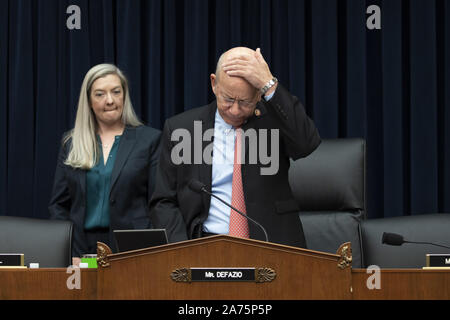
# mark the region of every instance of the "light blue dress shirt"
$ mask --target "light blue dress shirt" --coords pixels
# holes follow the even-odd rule
[[[215,118],[213,148],[212,173],[211,192],[231,205],[233,167],[234,163],[235,134],[235,129],[230,125],[226,123],[220,115],[218,110],[216,110]],[[210,208],[208,217],[203,225],[203,232],[219,234],[229,234],[229,222],[231,210],[230,208],[215,198],[211,196]],[[274,93],[264,98],[268,101],[271,99]]]
[[[231,204],[232,181],[234,157],[235,131],[233,127],[225,122],[217,110],[215,115],[214,134],[212,168],[212,179],[211,192],[222,199],[226,202]],[[228,234],[229,228],[230,208],[215,198],[211,197],[210,209],[208,217],[203,226],[203,231],[212,233],[223,234]]]

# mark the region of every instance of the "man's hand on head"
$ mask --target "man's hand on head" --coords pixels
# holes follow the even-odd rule
[[[257,48],[253,55],[250,53],[244,53],[230,57],[224,61],[222,65],[223,71],[227,73],[227,75],[232,76],[242,77],[254,87],[259,90],[265,86],[273,77],[267,64],[260,51],[260,48]],[[267,95],[273,92],[276,87],[276,85],[265,94]]]

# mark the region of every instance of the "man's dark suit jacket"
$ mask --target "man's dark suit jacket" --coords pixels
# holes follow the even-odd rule
[[[161,133],[159,130],[145,126],[126,127],[121,138],[111,177],[109,200],[110,208],[110,239],[111,249],[115,250],[115,243],[113,239],[112,230],[119,229],[144,229],[150,227],[148,202],[152,195],[154,188],[157,163],[159,156],[159,145]],[[50,215],[52,219],[71,220],[74,224],[74,230],[72,250],[72,256],[79,257],[87,252],[86,238],[84,226],[86,207],[86,170],[75,169],[64,164],[70,149],[71,139],[61,147],[58,157],[54,181],[53,191],[49,206]]]
[[[280,142],[279,155],[279,169],[276,175],[261,175],[260,171],[262,164],[242,164],[242,175],[247,215],[265,226],[270,242],[300,247],[306,247],[302,226],[298,215],[299,207],[292,195],[288,180],[289,158],[297,159],[309,155],[321,142],[318,132],[312,120],[308,118],[300,102],[279,84],[273,97],[267,102],[263,100],[257,104],[255,112],[242,127],[243,131],[250,128],[259,129],[279,129]],[[201,121],[203,131],[214,127],[215,115],[217,109],[216,100],[209,105],[184,112],[167,120],[162,134],[161,155],[158,167],[155,190],[150,205],[151,222],[155,228],[166,228],[170,242],[174,242],[201,237],[202,225],[208,216],[210,205],[210,196],[196,193],[189,188],[189,182],[193,179],[199,180],[210,188],[212,179],[212,165],[204,163],[200,164],[174,164],[171,160],[171,149],[179,141],[171,141],[171,134],[175,129],[183,128],[189,131],[194,139],[194,121]],[[264,240],[264,233],[256,226],[249,221],[250,238]],[[204,148],[212,141],[203,141]],[[246,143],[246,155],[248,160],[248,143]]]

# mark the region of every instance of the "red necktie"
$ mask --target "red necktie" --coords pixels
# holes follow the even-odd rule
[[[236,128],[235,150],[234,155],[234,163],[232,181],[232,206],[239,210],[246,215],[246,210],[242,179],[241,168],[241,145],[242,129]],[[231,209],[229,231],[229,235],[242,238],[249,238],[249,234],[248,223],[247,219],[239,214],[235,210]]]

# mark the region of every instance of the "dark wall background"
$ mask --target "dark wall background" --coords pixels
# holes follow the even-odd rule
[[[78,96],[82,80],[89,68],[98,63],[113,62],[126,72],[131,84],[131,98],[138,115],[151,126],[161,128],[165,119],[184,110],[207,103],[213,98],[209,85],[209,74],[214,71],[218,55],[231,47],[242,45],[253,48],[260,47],[275,76],[304,102],[308,113],[315,121],[323,138],[350,137],[364,137],[367,141],[368,163],[367,207],[369,218],[450,211],[450,1],[442,0],[272,0],[191,0],[181,1],[167,0],[131,1],[117,0],[1,0],[0,11],[0,215],[14,215],[46,218],[58,148],[62,133],[73,126]],[[366,8],[373,3],[381,7],[382,30],[366,29]],[[74,4],[81,8],[81,30],[67,30],[67,7]]]

